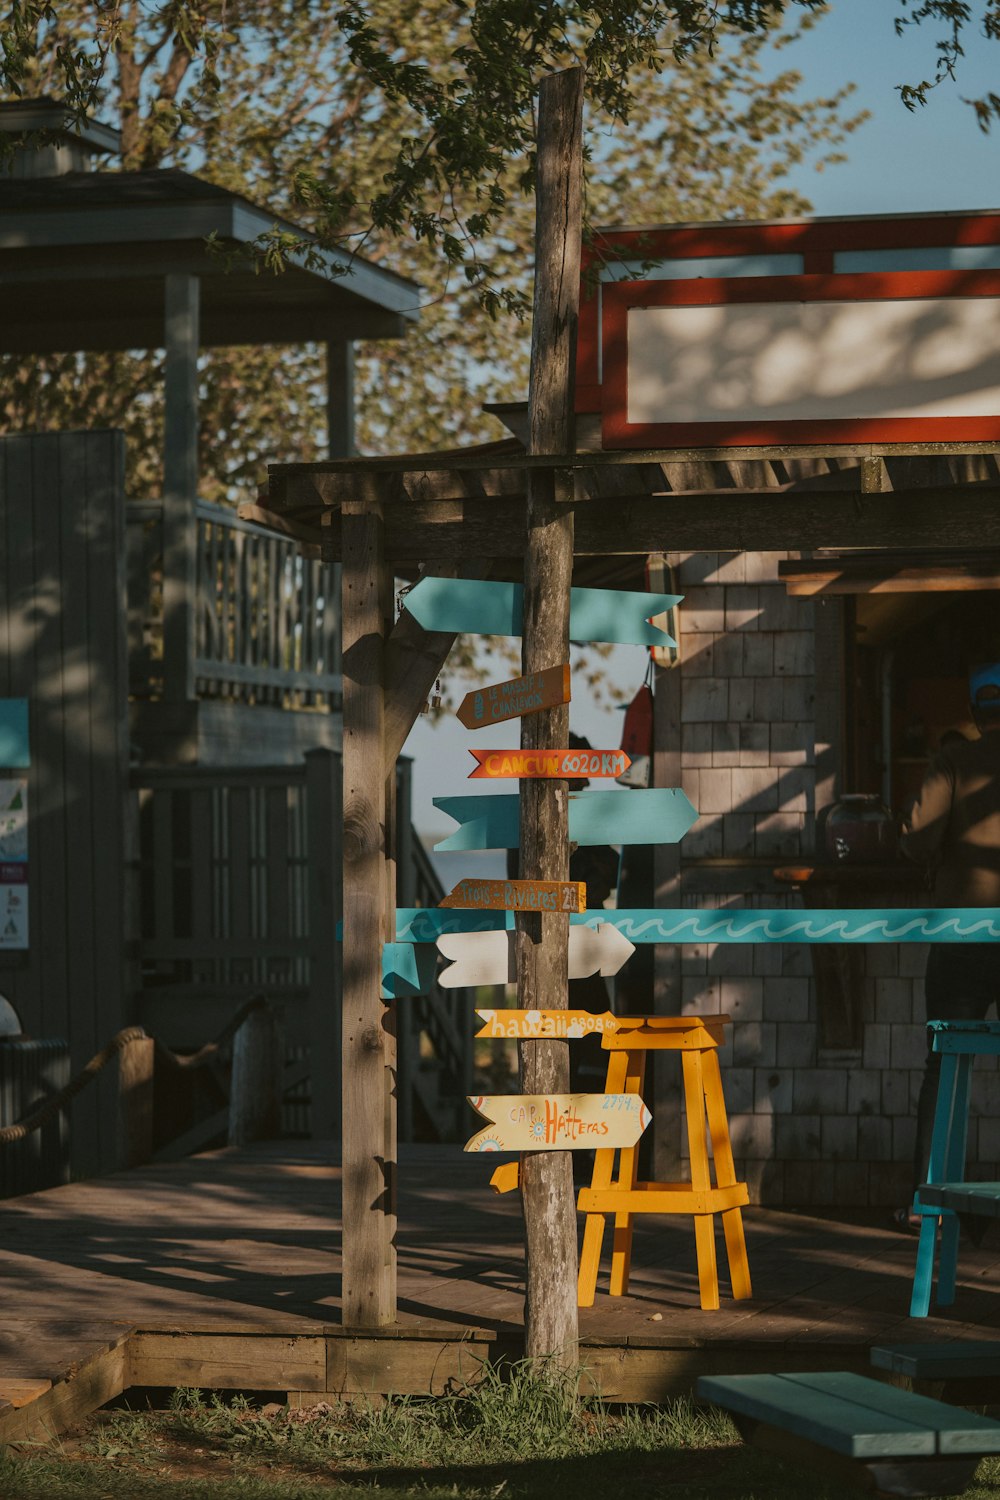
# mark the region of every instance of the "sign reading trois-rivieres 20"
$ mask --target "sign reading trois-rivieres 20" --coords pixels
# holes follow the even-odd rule
[[[572,881],[510,880],[464,878],[439,904],[446,908],[484,909],[522,911],[581,912],[585,910],[586,892],[585,883]]]

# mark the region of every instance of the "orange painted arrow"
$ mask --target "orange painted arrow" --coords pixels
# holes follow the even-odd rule
[[[438,904],[445,908],[524,911],[581,912],[586,911],[586,886],[584,882],[569,881],[497,880],[465,878]]]
[[[574,779],[582,777],[619,777],[631,764],[631,758],[622,750],[567,749],[542,750],[470,750],[478,765],[470,774],[469,779],[519,778],[524,779]]]
[[[461,723],[468,729],[477,729],[527,715],[546,708],[568,703],[571,697],[569,664],[561,664],[538,673],[520,677],[472,691],[466,695],[456,712]]]

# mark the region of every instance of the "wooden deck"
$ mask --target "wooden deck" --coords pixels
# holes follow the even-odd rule
[[[314,1401],[329,1393],[439,1390],[497,1352],[518,1354],[522,1332],[523,1255],[518,1195],[495,1196],[489,1188],[487,1164],[452,1147],[403,1148],[400,1174],[399,1323],[378,1335],[355,1333],[340,1326],[340,1176],[335,1147],[312,1142],[280,1142],[242,1150],[225,1150],[0,1203],[0,1269],[5,1287],[0,1332],[0,1440],[58,1430],[130,1386],[192,1385],[289,1392],[293,1401]],[[651,1217],[636,1230],[631,1296],[611,1300],[603,1273],[595,1306],[581,1311],[581,1362],[609,1400],[655,1400],[690,1390],[699,1373],[840,1367],[865,1372],[874,1342],[1000,1337],[1000,1228],[992,1226],[983,1248],[962,1247],[957,1304],[941,1316],[911,1321],[908,1310],[916,1243],[863,1210],[850,1222],[804,1213],[750,1209],[746,1221],[754,1300],[732,1303],[725,1283],[719,1312],[700,1310],[691,1220]]]

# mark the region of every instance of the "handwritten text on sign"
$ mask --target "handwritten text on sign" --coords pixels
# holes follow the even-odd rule
[[[469,1103],[490,1123],[466,1143],[465,1152],[531,1151],[569,1149],[618,1149],[634,1146],[652,1118],[639,1094],[567,1094],[562,1095],[479,1096],[469,1097]]]
[[[447,908],[564,912],[578,913],[586,910],[586,887],[584,882],[572,882],[521,880],[481,880],[467,878],[458,883],[440,905]]]
[[[569,664],[563,664],[533,674],[512,679],[467,693],[455,713],[466,729],[476,729],[506,721],[570,702],[571,694]]]
[[[598,777],[619,777],[631,764],[631,758],[622,750],[563,749],[522,751],[508,750],[469,750],[478,763],[468,779],[520,778],[524,779]]]
[[[476,1038],[575,1039],[592,1034],[615,1033],[618,1029],[618,1019],[610,1012],[596,1013],[580,1010],[566,1010],[481,1009],[476,1011],[485,1024],[476,1034]]]

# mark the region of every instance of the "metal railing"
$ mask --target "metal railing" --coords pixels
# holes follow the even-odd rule
[[[339,575],[334,565],[301,555],[295,542],[245,521],[225,507],[199,501],[196,510],[195,680],[196,696],[301,709],[335,709],[340,703]],[[130,689],[136,697],[156,698],[163,690],[162,511],[158,502],[130,502],[126,508],[127,534]]]

